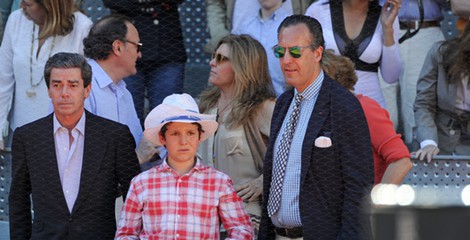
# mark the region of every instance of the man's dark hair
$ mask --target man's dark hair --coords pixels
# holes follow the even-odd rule
[[[124,41],[127,33],[127,28],[126,23],[131,23],[131,20],[127,17],[122,15],[112,14],[104,17],[94,24],[90,30],[88,36],[83,40],[84,46],[84,53],[86,57],[96,60],[102,60],[107,59],[109,55],[112,50],[112,45],[115,40],[119,40]]]
[[[324,50],[325,46],[325,42],[323,36],[322,28],[320,23],[316,19],[309,16],[301,15],[293,15],[286,17],[282,22],[278,28],[278,36],[283,27],[284,28],[300,24],[305,24],[309,30],[311,37],[311,43],[312,49],[317,49],[320,45]]]
[[[92,77],[92,73],[91,66],[87,62],[84,56],[76,53],[59,52],[55,54],[49,58],[45,65],[44,73],[44,77],[46,85],[49,90],[50,84],[50,77],[52,69],[55,68],[67,69],[70,68],[79,68],[81,71],[81,76],[84,83],[84,87],[87,87],[91,82]]]

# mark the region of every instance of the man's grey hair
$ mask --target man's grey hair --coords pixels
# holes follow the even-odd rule
[[[52,69],[55,68],[67,69],[70,68],[79,68],[81,71],[81,76],[84,83],[84,87],[87,87],[91,83],[92,73],[91,66],[87,62],[86,58],[79,54],[75,53],[59,52],[50,57],[46,63],[44,71],[44,77],[46,85],[49,90],[50,84],[50,77]]]

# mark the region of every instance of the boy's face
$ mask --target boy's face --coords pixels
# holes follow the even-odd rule
[[[200,142],[200,138],[197,124],[174,122],[168,124],[168,127],[164,137],[159,133],[160,142],[165,145],[168,152],[168,160],[174,162],[181,163],[190,161],[193,162]]]

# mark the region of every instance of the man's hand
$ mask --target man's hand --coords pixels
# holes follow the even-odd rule
[[[261,175],[261,176],[249,182],[235,187],[235,189],[244,202],[252,202],[258,200],[262,193],[263,185],[263,175]]]
[[[429,144],[420,149],[416,152],[416,158],[417,158],[422,161],[426,159],[428,163],[431,161],[433,156],[439,153],[439,151],[438,147],[431,144]]]

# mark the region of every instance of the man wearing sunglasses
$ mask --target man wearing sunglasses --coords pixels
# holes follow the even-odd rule
[[[367,239],[369,235],[369,220],[361,210],[373,182],[373,162],[368,127],[360,104],[354,95],[323,73],[320,64],[324,47],[321,25],[316,19],[301,15],[294,15],[286,18],[278,28],[278,43],[273,49],[274,55],[280,59],[280,65],[286,82],[294,88],[285,92],[277,100],[271,124],[271,132],[264,164],[263,195],[264,199],[259,239]]]
[[[85,106],[87,110],[95,114],[126,125],[130,128],[137,146],[137,154],[141,163],[150,158],[155,152],[154,148],[149,145],[142,137],[143,130],[135,109],[133,99],[131,94],[127,89],[123,78],[137,74],[136,61],[142,57],[141,50],[142,45],[140,42],[139,33],[128,17],[121,15],[112,14],[103,18],[94,24],[90,30],[88,37],[84,39],[84,53],[89,58],[88,63],[91,65],[93,74],[92,83],[92,87],[89,98],[86,99]]]

